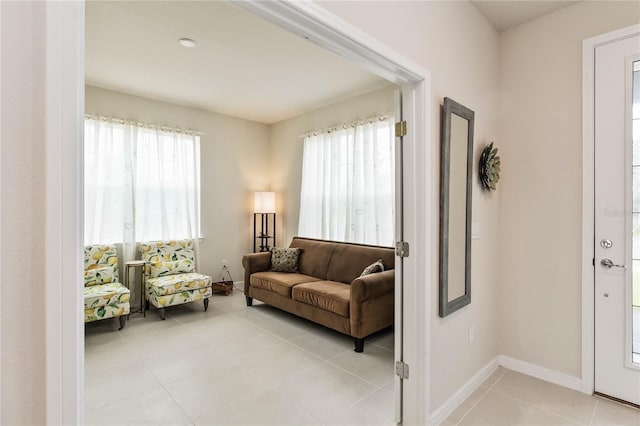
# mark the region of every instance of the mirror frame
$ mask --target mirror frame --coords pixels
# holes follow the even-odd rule
[[[449,98],[444,98],[444,104],[441,110],[441,158],[440,181],[440,262],[439,299],[439,316],[444,317],[471,303],[471,233],[472,199],[473,147],[474,127],[474,112]],[[449,207],[451,132],[451,117],[452,113],[468,121],[466,179],[466,221],[465,244],[465,294],[449,302],[448,295],[449,225]]]

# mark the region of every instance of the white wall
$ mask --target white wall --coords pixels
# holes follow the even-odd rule
[[[0,382],[1,403],[0,424],[11,425],[32,425],[45,423],[45,303],[45,253],[44,249],[45,213],[44,168],[45,162],[45,19],[46,4],[40,2],[0,2],[2,54],[0,88],[1,92],[0,201],[2,211],[0,225],[1,242],[0,269],[0,307],[2,328],[0,334],[0,370],[2,374]]]
[[[439,171],[440,106],[444,97],[450,97],[475,111],[475,154],[476,166],[481,149],[495,139],[498,147],[496,120],[498,81],[499,37],[497,32],[469,2],[395,2],[320,2],[322,6],[427,69],[431,71],[433,126],[431,149],[433,170]],[[424,282],[409,284],[430,286],[432,302],[431,353],[431,410],[436,410],[457,390],[484,366],[498,355],[498,329],[497,312],[498,286],[496,274],[498,263],[498,222],[501,187],[494,194],[488,195],[480,190],[475,166],[473,182],[473,221],[480,224],[481,238],[472,242],[472,300],[470,305],[444,319],[438,318],[438,233],[439,179],[435,177],[433,186],[431,236],[432,259],[424,259],[431,267],[431,272]],[[468,328],[475,324],[476,340],[472,346],[468,342]]]
[[[234,281],[243,280],[243,270],[241,264],[242,255],[252,251],[252,223],[253,191],[267,190],[269,183],[269,134],[267,125],[196,109],[148,99],[86,85],[86,112],[196,130],[205,133],[201,138],[201,224],[204,239],[200,244],[200,271],[218,279],[223,259],[227,260]]]
[[[582,140],[581,128],[582,88],[582,40],[640,22],[640,2],[587,2],[578,3],[505,32],[501,34],[500,64],[501,111],[498,144],[501,149],[503,175],[501,184],[499,273],[500,281],[500,353],[576,377],[581,377],[581,276]]]
[[[271,125],[269,133],[270,144],[271,184],[271,190],[276,192],[277,197],[278,223],[278,246],[288,246],[292,238],[297,235],[298,227],[303,151],[303,139],[299,136],[311,131],[324,129],[332,126],[391,112],[394,106],[394,94],[395,86],[391,85],[385,88],[366,94],[296,117]]]

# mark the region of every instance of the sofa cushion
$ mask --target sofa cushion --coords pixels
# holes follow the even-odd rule
[[[293,287],[292,296],[293,300],[312,305],[324,310],[329,311],[344,317],[349,317],[350,291],[350,285],[338,282],[330,281],[318,281],[314,282],[300,284]]]
[[[291,242],[290,247],[296,247],[304,250],[300,253],[298,261],[298,269],[300,273],[325,280],[327,268],[336,243],[332,242],[301,238],[295,237]]]
[[[211,286],[211,277],[197,273],[179,273],[179,274],[150,278],[146,280],[147,293],[151,293],[160,296],[167,295],[209,287]]]
[[[291,273],[267,271],[265,272],[259,272],[255,273],[250,276],[250,285],[266,290],[271,291],[281,296],[291,298],[292,293],[291,288],[304,282],[305,283],[317,281],[320,279],[298,273]]]
[[[296,248],[279,248],[275,247],[271,249],[272,254],[271,257],[271,271],[278,272],[298,272],[298,261],[300,249]]]

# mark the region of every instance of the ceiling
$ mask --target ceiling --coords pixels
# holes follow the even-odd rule
[[[90,85],[197,108],[268,124],[288,119],[337,102],[384,87],[390,83],[362,69],[348,61],[238,7],[221,1],[90,1],[86,5],[86,83]],[[498,31],[502,31],[577,2],[573,1],[487,1],[471,1]],[[177,41],[186,36],[198,42],[194,48],[183,47]]]
[[[320,108],[348,98],[384,87],[391,84],[336,55],[226,2],[177,1],[149,2],[90,1],[86,3],[86,83],[90,85],[207,110],[244,119],[270,124]],[[186,48],[177,43],[180,37],[188,37],[198,42],[194,48]]]
[[[530,1],[512,1],[496,0],[492,1],[470,0],[476,7],[499,32],[504,31],[564,7],[578,2],[576,1],[548,1],[544,0]]]

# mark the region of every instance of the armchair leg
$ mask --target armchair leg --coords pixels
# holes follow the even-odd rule
[[[126,326],[127,316],[123,315],[118,318],[119,322],[119,330],[121,330]]]
[[[354,343],[355,347],[354,351],[357,353],[362,353],[364,348],[365,338],[354,338]]]
[[[204,307],[204,311],[207,312],[209,304],[209,298],[205,298],[204,300],[203,298]]]
[[[148,299],[145,299],[144,304],[145,302],[145,310],[149,310],[150,308],[150,303]]]
[[[244,296],[246,297],[246,305],[248,306],[252,306],[253,298],[248,296]]]
[[[161,320],[165,320],[165,308],[158,308],[158,312],[160,316]]]

